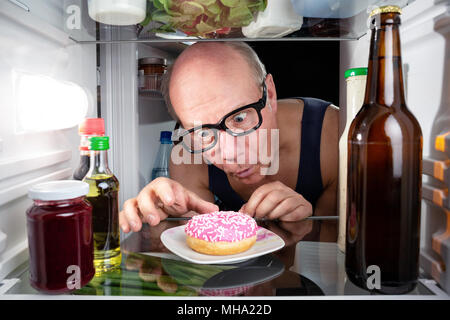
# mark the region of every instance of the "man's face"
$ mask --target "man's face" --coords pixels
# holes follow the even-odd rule
[[[175,71],[174,71],[170,85],[170,95],[172,104],[184,128],[189,129],[199,125],[216,124],[227,114],[241,107],[258,101],[262,96],[262,84],[258,85],[252,76],[249,66],[243,58],[236,54],[220,64],[207,58],[202,60],[188,61]],[[277,129],[275,114],[276,108],[276,100],[269,98],[269,90],[274,90],[271,80],[267,87],[268,92],[266,105],[261,112],[263,121],[260,127],[248,135],[236,137],[220,130],[217,135],[217,142],[213,148],[203,153],[204,158],[230,175],[232,179],[236,179],[243,183],[250,184],[257,183],[265,177],[260,173],[261,163],[261,151],[266,153],[262,156],[268,157],[271,149],[271,129]]]

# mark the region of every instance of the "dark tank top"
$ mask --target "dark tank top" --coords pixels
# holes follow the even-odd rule
[[[322,178],[320,164],[320,148],[322,125],[325,112],[327,108],[331,103],[319,99],[311,98],[300,98],[304,103],[303,114],[301,124],[301,149],[298,174],[295,191],[300,194],[315,207],[317,200],[323,192]],[[232,188],[224,171],[213,165],[208,165],[209,183],[209,189],[214,194],[216,202],[219,206],[220,210],[228,210],[237,211],[246,203]]]

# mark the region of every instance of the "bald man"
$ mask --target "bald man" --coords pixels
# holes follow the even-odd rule
[[[323,100],[310,98],[297,98],[278,100],[274,80],[251,48],[243,42],[200,42],[189,47],[180,55],[165,78],[163,88],[169,111],[182,127],[179,137],[181,143],[174,147],[169,170],[171,178],[157,178],[147,185],[136,197],[126,201],[120,214],[120,225],[124,232],[139,231],[144,221],[154,226],[169,216],[189,216],[220,210],[239,211],[257,218],[278,219],[282,221],[298,221],[313,215],[336,215],[336,199],[338,176],[338,108]],[[198,161],[180,161],[179,155],[184,152],[190,155],[187,159]]]

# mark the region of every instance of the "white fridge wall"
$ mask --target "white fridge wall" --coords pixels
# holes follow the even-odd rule
[[[18,72],[48,77],[57,81],[71,82],[83,88],[87,95],[89,103],[88,116],[95,116],[96,92],[96,72],[95,45],[78,45],[68,38],[68,36],[55,26],[59,20],[62,26],[63,18],[62,1],[39,2],[46,8],[50,6],[52,10],[44,10],[36,5],[37,1],[30,2],[29,12],[7,1],[0,1],[0,230],[7,235],[4,248],[0,253],[0,280],[28,257],[25,211],[33,203],[27,197],[28,188],[35,183],[51,180],[70,178],[79,160],[78,151],[79,139],[76,126],[60,130],[33,132],[19,132],[17,124],[17,95],[14,75]],[[45,13],[45,20],[41,19]]]
[[[419,0],[404,8],[402,14],[401,38],[402,44],[402,58],[407,104],[409,108],[418,120],[421,126],[423,135],[423,153],[426,158],[431,148],[430,138],[433,122],[442,103],[447,103],[449,99],[448,84],[443,84],[446,56],[446,38],[448,39],[450,30],[447,30],[447,37],[443,36],[442,32],[436,32],[436,26],[439,20],[449,16],[449,1],[427,0]],[[342,42],[340,52],[340,107],[345,113],[346,99],[346,85],[344,77],[345,70],[356,67],[367,67],[370,41],[370,32],[357,41]],[[425,240],[423,236],[425,228],[425,215],[422,215],[421,232],[421,247]],[[345,117],[341,117],[340,132],[343,130]],[[426,205],[422,201],[422,213]]]
[[[139,95],[139,181],[139,190],[151,181],[151,173],[156,156],[158,151],[160,131],[172,131],[175,125],[175,123],[170,116],[167,111],[166,105],[162,97],[161,98],[147,97]],[[161,57],[167,59],[167,64],[172,65],[178,53],[170,52],[149,46],[141,43],[138,47],[138,58],[151,57]]]
[[[121,185],[119,195],[120,208],[126,200],[137,196],[142,187],[148,182],[148,172],[153,164],[155,154],[159,144],[158,139],[160,130],[172,130],[174,124],[167,112],[164,101],[158,98],[146,98],[138,95],[138,61],[139,57],[155,56],[167,58],[169,65],[175,59],[181,47],[168,44],[155,44],[151,45],[139,43],[115,43],[111,44],[102,44],[100,48],[101,56],[101,67],[100,71],[102,98],[101,107],[101,113],[106,125],[106,133],[112,138],[112,145],[109,159],[112,170],[119,180]],[[118,33],[114,30],[105,36],[119,37],[121,32],[134,32],[133,28],[129,30],[124,29]]]

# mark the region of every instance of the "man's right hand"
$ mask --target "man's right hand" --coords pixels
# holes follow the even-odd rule
[[[119,214],[119,222],[120,226],[125,233],[132,231],[136,232],[140,230],[142,226],[142,222],[146,222],[153,226],[157,225],[160,221],[170,216],[182,216],[193,212],[198,213],[206,213],[219,210],[218,206],[202,199],[197,195],[184,187],[179,183],[171,179],[161,177],[155,179],[142,190],[137,197],[128,200],[123,204],[123,209]]]

